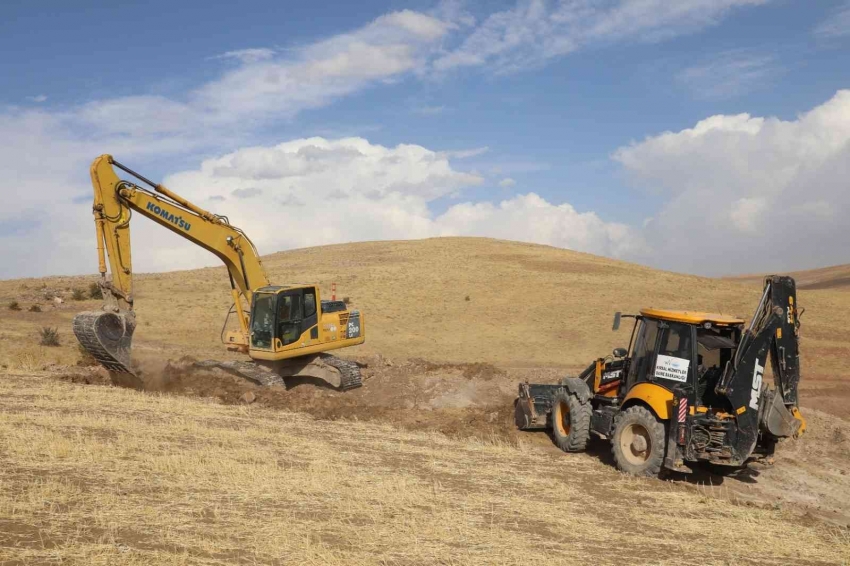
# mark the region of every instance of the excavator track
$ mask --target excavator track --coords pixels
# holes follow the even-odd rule
[[[136,375],[131,366],[130,357],[130,348],[134,326],[118,314],[101,311],[90,311],[77,314],[73,320],[73,332],[84,349],[95,358],[97,362],[111,372]]]
[[[248,361],[230,361],[205,360],[195,362],[193,366],[204,369],[210,369],[215,368],[224,370],[250,380],[262,386],[285,385],[283,377],[279,374],[268,367]]]
[[[323,362],[337,369],[341,375],[341,381],[340,390],[345,391],[362,387],[362,378],[359,365],[354,362],[348,361],[329,354],[318,354]]]
[[[303,365],[297,366],[297,371],[293,371],[291,365],[274,366],[248,361],[227,361],[207,360],[195,362],[193,366],[204,369],[218,368],[247,379],[263,386],[282,385],[286,387],[285,378],[307,377],[317,377],[331,384],[339,391],[346,391],[362,387],[362,379],[360,368],[357,363],[342,359],[330,354],[322,353],[310,358]],[[338,377],[338,384],[330,381],[326,376],[327,370],[321,366],[329,366],[336,370]]]

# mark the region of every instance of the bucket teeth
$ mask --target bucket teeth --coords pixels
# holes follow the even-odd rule
[[[131,366],[131,350],[132,336],[136,325],[125,315],[100,311],[78,313],[73,320],[73,332],[84,349],[95,358],[97,362],[113,373],[123,373],[136,375]]]

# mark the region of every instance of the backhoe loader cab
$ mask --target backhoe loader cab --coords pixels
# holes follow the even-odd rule
[[[806,425],[797,407],[797,386],[799,379],[798,335],[799,327],[794,281],[790,277],[767,277],[762,300],[748,329],[741,318],[701,312],[644,309],[637,315],[615,315],[614,330],[626,316],[635,320],[628,349],[616,348],[611,356],[595,360],[578,377],[568,377],[554,385],[521,383],[515,407],[516,422],[519,429],[549,429],[557,445],[567,452],[583,450],[591,433],[611,442],[615,461],[621,470],[638,475],[656,475],[664,468],[689,473],[687,462],[705,461],[729,468],[741,467],[753,458],[770,458],[778,439],[801,435]],[[762,379],[770,355],[776,389],[770,390]]]
[[[635,319],[635,326],[629,355],[625,360],[623,391],[629,392],[639,384],[655,384],[667,390],[681,389],[693,392],[688,397],[689,404],[699,408],[708,406],[722,408],[731,413],[733,409],[725,398],[716,399],[713,390],[727,362],[732,359],[744,325],[744,320],[708,313],[644,309]]]

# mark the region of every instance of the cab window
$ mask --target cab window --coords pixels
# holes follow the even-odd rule
[[[311,289],[306,291],[304,295],[304,318],[308,318],[316,314],[316,303],[315,292]]]
[[[691,338],[692,328],[688,325],[672,322],[667,325],[659,352],[660,354],[690,360],[692,356],[691,350],[692,340]]]
[[[275,295],[264,293],[255,295],[252,311],[251,322],[251,343],[254,348],[266,349],[270,349],[274,335],[274,327]]]
[[[694,343],[693,336],[694,328],[686,324],[674,322],[663,322],[656,366],[651,369],[654,379],[660,379],[668,382],[687,383],[693,383],[694,367],[693,360],[694,354],[693,349]]]
[[[659,330],[658,321],[654,320],[641,319],[636,342],[633,351],[631,364],[628,379],[629,386],[639,381],[644,380],[648,372],[652,370],[654,366],[655,349]]]
[[[281,341],[284,346],[295,342],[300,338],[302,331],[303,312],[302,295],[300,290],[298,291],[290,291],[279,295],[278,304],[278,329],[277,336]]]
[[[303,318],[301,306],[300,295],[281,295],[279,299],[279,309],[278,322],[282,323],[299,321]]]

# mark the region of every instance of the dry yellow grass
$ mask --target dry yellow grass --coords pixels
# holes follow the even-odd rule
[[[38,375],[15,374],[0,380],[0,563],[123,564],[527,564],[531,563],[780,564],[840,564],[850,556],[848,533],[831,527],[801,525],[780,511],[746,507],[678,489],[664,482],[625,477],[589,457],[555,455],[493,443],[451,441],[443,436],[406,432],[383,426],[350,422],[318,422],[295,414],[248,407],[222,406],[202,400],[144,394],[113,388],[73,386]]]

